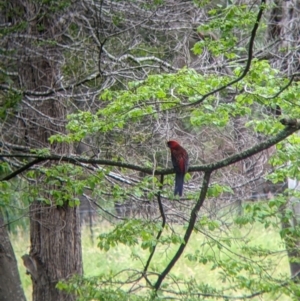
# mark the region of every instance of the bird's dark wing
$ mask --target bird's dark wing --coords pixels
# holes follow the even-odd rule
[[[188,166],[188,162],[189,160],[187,152],[181,147],[173,150],[171,150],[171,157],[173,166],[176,173],[181,173],[185,174],[187,172]]]

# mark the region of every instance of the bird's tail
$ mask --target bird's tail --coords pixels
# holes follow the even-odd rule
[[[180,194],[178,195],[181,196],[182,196],[183,192],[184,174],[180,173],[176,173],[175,180],[175,184],[174,195]]]

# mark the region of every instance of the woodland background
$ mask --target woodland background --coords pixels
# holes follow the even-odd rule
[[[25,300],[16,259],[22,263],[21,255],[32,282],[32,300],[246,300],[299,300],[300,244],[299,213],[299,124],[300,1],[194,1],[152,0],[147,1],[63,0],[0,0],[0,120],[1,128],[0,201],[1,217],[0,240],[0,300]],[[177,140],[189,153],[190,165],[182,198],[173,197],[174,174],[166,142],[169,138]],[[20,254],[17,240],[22,240],[22,233],[29,238],[29,247]],[[86,240],[88,225],[94,240],[94,246]],[[11,239],[17,255],[12,250]]]

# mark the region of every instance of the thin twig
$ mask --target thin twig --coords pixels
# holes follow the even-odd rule
[[[166,222],[166,217],[161,199],[161,195],[160,192],[162,188],[163,185],[164,175],[161,175],[160,185],[160,189],[157,194],[157,198],[160,212],[162,219],[162,223],[161,228],[158,233],[156,239],[156,243],[154,247],[152,248],[151,253],[148,259],[144,269],[144,274],[146,273],[152,259],[156,249],[158,241],[161,236],[165,226]]]
[[[174,256],[165,269],[159,276],[154,286],[155,290],[158,291],[164,279],[168,274],[179,259],[181,256],[185,248],[186,247],[195,225],[197,219],[198,213],[204,202],[205,201],[208,188],[211,174],[211,171],[206,171],[203,178],[202,187],[199,198],[196,204],[192,210],[190,218],[187,229],[184,236],[183,241],[179,247],[179,248]]]

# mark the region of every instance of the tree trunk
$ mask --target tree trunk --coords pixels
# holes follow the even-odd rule
[[[55,286],[59,280],[66,279],[73,275],[82,273],[82,267],[80,233],[80,221],[77,208],[72,208],[68,205],[60,207],[52,206],[46,206],[36,201],[31,207],[31,224],[30,228],[31,240],[31,248],[30,255],[36,263],[36,268],[37,280],[33,280],[33,300],[61,300],[68,301],[75,300],[73,296],[64,294],[56,289]]]
[[[276,56],[272,61],[272,65],[280,70],[289,77],[300,70],[299,57],[299,40],[300,28],[299,24],[300,12],[299,10],[300,4],[299,0],[292,1],[274,0],[274,5],[271,11],[268,32],[268,40],[273,41],[278,39],[281,43],[277,43]],[[300,245],[299,234],[295,235],[295,231],[290,231],[291,228],[298,228],[300,224],[300,218],[299,214],[300,210],[300,205],[299,200],[295,201],[294,198],[290,198],[287,202],[286,206],[282,208],[283,218],[281,222],[283,234],[285,232],[284,238],[289,259],[290,269],[292,277],[300,278],[300,262],[299,264],[300,254],[299,247]],[[292,220],[288,222],[284,217],[286,209],[292,209],[294,213],[294,216]],[[295,180],[288,179],[288,188],[293,189],[299,189],[298,185]]]
[[[55,5],[57,1],[50,1],[45,4],[38,1],[24,0],[26,1],[15,0],[11,2],[14,13],[12,22],[17,25],[26,21],[26,27],[20,27],[20,36],[16,35],[16,40],[12,39],[10,47],[17,50],[17,65],[20,89],[28,92],[23,95],[22,104],[18,113],[19,139],[18,143],[37,149],[46,148],[54,153],[68,155],[71,151],[71,146],[66,144],[50,144],[48,139],[51,135],[65,132],[66,112],[66,100],[52,90],[60,88],[61,51],[54,41],[59,40],[63,31],[61,23],[57,22],[60,12]],[[82,267],[80,221],[78,207],[70,207],[65,199],[63,204],[57,206],[55,197],[49,192],[60,188],[46,182],[47,177],[41,173],[37,175],[35,184],[39,194],[30,207],[30,234],[31,246],[29,255],[26,255],[33,267],[32,277],[33,287],[33,301],[68,301],[75,300],[74,296],[66,294],[54,288],[58,281],[67,279],[76,274],[82,274]],[[48,200],[51,205],[44,203],[44,199]],[[44,167],[51,167],[51,163],[47,163]]]
[[[299,213],[300,207],[298,199],[294,197],[290,197],[288,205],[284,208],[283,217],[286,209],[293,209],[293,219],[289,222],[282,222],[282,230],[288,234],[285,237],[285,242],[289,259],[290,268],[291,276],[300,279],[300,261],[299,263],[300,255],[300,244],[299,235],[295,235],[293,231],[288,231],[292,228],[299,228],[300,222],[300,217]],[[299,191],[300,187],[299,182],[296,180],[288,179],[288,189]]]
[[[1,273],[0,274],[0,300],[11,301],[25,301],[26,299],[22,287],[17,265],[17,263],[11,243],[8,234],[6,227],[5,228],[3,220],[0,215],[0,269]]]

